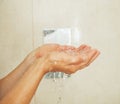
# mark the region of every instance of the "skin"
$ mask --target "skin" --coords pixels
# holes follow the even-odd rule
[[[74,73],[79,70],[83,69],[92,63],[97,57],[100,53],[98,50],[94,49],[93,50],[90,46],[84,45],[79,46],[81,47],[76,48],[72,46],[63,46],[56,44],[48,44],[44,45],[31,52],[17,68],[7,75],[7,76],[0,80],[0,104],[29,104],[41,80],[45,74],[51,71],[52,72],[58,71],[70,74]]]

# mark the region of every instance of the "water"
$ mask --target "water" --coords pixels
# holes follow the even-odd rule
[[[56,104],[62,104],[63,103],[63,99],[64,95],[63,97],[64,93],[64,79],[62,78],[58,78],[60,79],[56,79],[55,83],[54,81],[55,85],[56,89],[55,88],[56,92],[56,96],[57,96],[56,100]]]
[[[53,79],[54,82],[55,80],[61,78],[65,79],[71,76],[70,74],[66,74],[62,72],[50,72],[46,74],[45,77],[47,79]]]
[[[54,84],[55,84],[55,89],[54,87],[56,94],[56,98],[57,96],[56,100],[56,104],[62,104],[63,103],[63,99],[64,95],[63,97],[64,93],[63,95],[64,91],[64,81],[71,76],[71,75],[63,73],[64,72],[50,72],[46,74],[45,78],[50,79],[52,79]],[[64,52],[66,53],[73,56],[77,54],[79,53],[77,53],[71,49],[69,49],[66,51]]]
[[[52,83],[53,84],[53,88],[52,86],[55,96],[53,99],[55,99],[55,104],[63,104],[64,100],[64,93],[65,85],[68,78],[69,80],[70,75],[60,72],[50,72],[47,80],[51,83],[50,84]]]

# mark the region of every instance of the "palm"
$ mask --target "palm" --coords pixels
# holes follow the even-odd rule
[[[62,51],[58,51],[52,52],[50,53],[50,57],[49,57],[51,62],[53,63],[52,66],[52,70],[50,71],[59,71],[71,74],[72,73],[76,72],[77,70],[82,69],[85,67],[86,67],[94,61],[99,54],[99,51],[96,50],[91,48],[92,47],[86,46],[82,46],[80,47],[76,49],[76,48],[72,50],[67,49]]]

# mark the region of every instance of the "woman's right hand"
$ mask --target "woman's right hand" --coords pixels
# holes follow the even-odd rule
[[[94,49],[93,50],[90,46],[84,45],[83,45],[78,48],[73,48],[72,46],[71,50],[69,45],[69,48],[67,48],[60,50],[54,51],[48,54],[48,59],[49,67],[47,71],[48,72],[57,72],[55,71],[63,72],[69,74],[71,74],[86,67],[92,63],[97,57],[100,53],[98,50]]]

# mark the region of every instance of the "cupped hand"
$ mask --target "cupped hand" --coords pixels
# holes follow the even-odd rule
[[[68,49],[72,49],[70,50],[75,49],[73,46],[62,45],[56,44],[51,44],[53,43],[50,44],[45,44],[39,47],[34,50],[29,54],[27,56],[25,59],[27,62],[31,64],[32,63],[37,59],[41,58],[41,57],[46,55],[50,53],[51,52],[60,50],[58,51],[62,51]]]
[[[54,51],[49,54],[48,57],[50,65],[48,72],[51,71],[58,71],[63,72],[69,74],[73,73],[86,67],[92,63],[97,57],[100,53],[98,50],[94,49],[93,49],[89,46],[85,45],[81,45],[79,48],[71,47],[69,46],[61,50]]]

